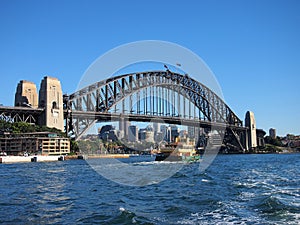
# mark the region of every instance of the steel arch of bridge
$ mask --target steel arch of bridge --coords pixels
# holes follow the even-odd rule
[[[112,77],[108,79],[97,82],[70,95],[66,102],[66,116],[69,120],[65,124],[71,124],[74,135],[78,138],[97,121],[114,119],[117,120],[122,116],[127,117],[131,120],[142,121],[149,121],[154,118],[162,118],[162,120],[177,124],[185,120],[187,125],[196,121],[200,124],[208,126],[215,124],[222,127],[241,128],[242,122],[220,97],[207,87],[189,76],[168,71],[150,71],[138,73],[133,73]],[[198,110],[199,114],[197,118],[193,115],[180,114],[180,112],[175,112],[174,106],[169,106],[173,103],[180,105],[180,101],[175,103],[176,97],[193,104]],[[133,105],[130,101],[133,95],[139,96],[140,99],[145,99],[143,104],[144,110],[132,110]],[[113,113],[114,107],[123,101],[123,106],[122,111]],[[177,95],[167,103],[164,99],[170,92],[173,97],[177,92]],[[129,107],[124,110],[124,100],[129,98]],[[186,105],[181,105],[185,111]],[[162,103],[162,108],[157,106]],[[148,92],[150,96],[146,96]]]

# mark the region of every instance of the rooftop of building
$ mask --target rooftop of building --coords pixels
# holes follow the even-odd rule
[[[46,75],[45,77],[44,75],[44,79],[58,80],[59,79],[51,76]]]
[[[35,85],[35,83],[31,81],[25,80],[21,80],[20,83],[27,83]]]

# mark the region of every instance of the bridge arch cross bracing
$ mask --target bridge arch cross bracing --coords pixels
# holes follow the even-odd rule
[[[72,115],[73,120],[72,123],[76,138],[82,134],[97,121],[102,120],[110,120],[114,118],[118,119],[121,116],[133,116],[131,120],[143,121],[142,118],[146,119],[161,118],[165,121],[177,123],[180,120],[198,120],[199,123],[216,123],[231,127],[242,127],[242,122],[222,99],[205,85],[187,75],[172,72],[168,71],[151,71],[126,74],[113,77],[97,82],[70,95],[68,101],[67,106]],[[174,103],[185,110],[186,104],[181,101],[187,101],[195,106],[200,114],[197,118],[185,115],[179,111],[174,109]],[[134,94],[140,99],[144,99],[142,109],[137,105],[133,111],[132,98]],[[129,99],[129,106],[123,107],[122,112],[113,112],[114,108],[122,101],[124,105],[124,99]],[[167,103],[164,98],[168,99]]]

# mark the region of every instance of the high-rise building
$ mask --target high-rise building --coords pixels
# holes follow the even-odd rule
[[[120,132],[124,134],[124,138],[127,139],[128,139],[128,129],[131,124],[130,121],[129,122],[127,118],[120,118],[119,123],[119,130],[122,131]]]
[[[154,121],[153,125],[154,133],[155,134],[158,132],[160,132],[160,123],[155,123]]]
[[[167,126],[165,125],[161,125],[160,128],[160,130],[162,134],[163,140],[166,140],[166,135],[167,131],[166,133],[167,129]]]
[[[140,129],[138,133],[139,139],[142,141],[148,142],[152,142],[153,144],[154,140],[154,132],[146,129]]]
[[[167,127],[166,132],[165,141],[169,142],[170,144],[172,141],[172,132],[171,127]]]
[[[153,131],[154,133],[154,130],[152,126],[150,125],[149,124],[146,128],[147,131]]]
[[[199,140],[199,136],[204,134],[204,129],[198,126],[197,127],[189,126],[188,127],[188,137],[195,140],[195,141],[197,144]]]
[[[157,144],[158,143],[164,140],[164,138],[163,133],[159,131],[160,132],[157,132],[154,136],[154,140]]]
[[[188,136],[188,132],[185,130],[180,130],[179,135],[180,138],[187,138]]]
[[[36,86],[33,82],[22,80],[18,83],[15,95],[15,106],[25,106],[35,108],[39,107],[38,106],[38,98]]]
[[[175,125],[170,125],[171,133],[171,142],[176,142],[176,138],[180,135],[179,134],[180,129]]]
[[[118,133],[114,126],[110,125],[105,125],[100,128],[102,129],[98,129],[98,137],[104,141],[114,141],[118,140]]]
[[[188,127],[188,134],[189,138],[195,138],[195,127],[189,126]]]
[[[134,125],[132,125],[128,127],[128,141],[131,142],[137,142],[138,140],[138,127]]]
[[[269,136],[274,139],[276,138],[276,129],[272,128],[270,128],[269,131]]]

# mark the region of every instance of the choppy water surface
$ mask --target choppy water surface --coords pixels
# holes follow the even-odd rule
[[[4,164],[0,164],[0,223],[5,224],[299,224],[300,218],[300,154],[288,154],[286,155],[220,155],[206,171],[201,173],[197,163],[186,165],[172,177],[159,183],[140,187],[126,186],[107,180],[94,171],[84,160],[44,163]],[[138,165],[150,166],[146,162]]]

